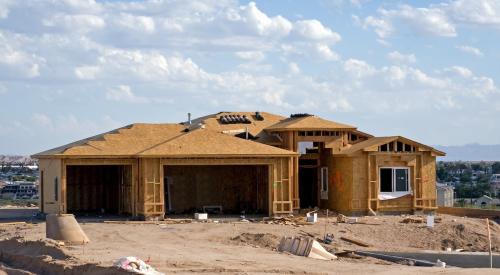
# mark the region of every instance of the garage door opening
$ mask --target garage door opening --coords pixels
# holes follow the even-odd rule
[[[67,209],[68,213],[79,214],[95,214],[106,215],[131,214],[132,210],[131,200],[132,170],[131,166],[127,165],[71,165],[66,167],[67,187]]]
[[[197,166],[174,166],[165,166],[164,174],[165,208],[167,213],[174,214],[190,213],[207,210],[216,208],[220,206],[224,214],[268,214],[268,166],[262,165],[219,165]]]

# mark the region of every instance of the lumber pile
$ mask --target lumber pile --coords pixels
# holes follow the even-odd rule
[[[341,236],[340,239],[357,245],[365,247],[369,247],[372,246],[372,245],[362,240],[352,237]]]
[[[278,247],[278,252],[285,252],[300,256],[323,260],[333,260],[338,258],[330,253],[315,240],[311,238],[305,237],[283,237]]]
[[[304,217],[285,216],[287,217],[276,217],[264,219],[263,222],[267,224],[271,224],[288,225],[296,226],[299,225],[308,225],[312,224],[306,221]]]

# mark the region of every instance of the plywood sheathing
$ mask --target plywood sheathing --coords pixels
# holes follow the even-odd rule
[[[295,155],[295,153],[268,145],[246,140],[228,135],[209,129],[198,129],[187,132],[184,132],[185,127],[178,124],[134,124],[132,127],[120,130],[114,133],[110,133],[104,134],[95,139],[88,139],[81,143],[75,143],[75,147],[64,147],[63,151],[55,150],[51,150],[37,154],[33,157],[65,156],[72,157],[95,157],[99,156],[114,157],[180,156],[187,156],[191,157],[200,156],[211,156],[215,155],[219,156],[242,155],[253,156],[257,155],[274,156]]]
[[[310,130],[337,130],[341,129],[348,130],[355,130],[356,127],[349,125],[327,120],[312,115],[308,116],[296,118],[289,118],[282,121],[278,123],[266,128],[266,130],[271,132],[276,131],[280,131],[303,130],[305,131]]]
[[[57,156],[65,157],[66,156],[104,156],[115,157],[132,156],[138,153],[183,134],[184,126],[177,124],[134,124],[129,126],[110,132],[99,135],[66,145],[36,154],[32,157],[39,158]]]
[[[138,156],[173,156],[182,157],[213,156],[219,157],[224,156],[292,156],[298,155],[291,151],[231,136],[207,129],[197,129],[186,133],[172,140],[155,146],[138,154]]]
[[[339,155],[351,155],[360,151],[378,151],[378,146],[389,143],[389,142],[400,141],[418,147],[420,151],[429,151],[433,152],[436,156],[444,156],[445,153],[429,146],[425,145],[404,137],[400,136],[389,136],[387,137],[374,137],[369,139],[350,146],[346,147],[336,154]]]

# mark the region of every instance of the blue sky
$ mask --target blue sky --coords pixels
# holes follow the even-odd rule
[[[32,1],[0,0],[0,154],[30,154],[135,122],[180,122],[190,111],[195,117],[226,110],[265,111],[287,115],[300,112],[314,113],[325,118],[358,126],[360,130],[379,136],[402,135],[430,145],[500,144],[500,91],[498,87],[500,66],[500,2],[483,0],[431,1],[371,1],[367,0],[251,1],[218,0],[206,1],[157,0],[145,1],[96,1],[90,0]]]

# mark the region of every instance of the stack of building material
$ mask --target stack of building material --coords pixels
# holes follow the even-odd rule
[[[316,259],[327,260],[333,260],[338,258],[324,249],[318,242],[311,238],[295,237],[283,237],[278,247],[278,251],[283,252],[288,252],[298,256],[302,256]]]

